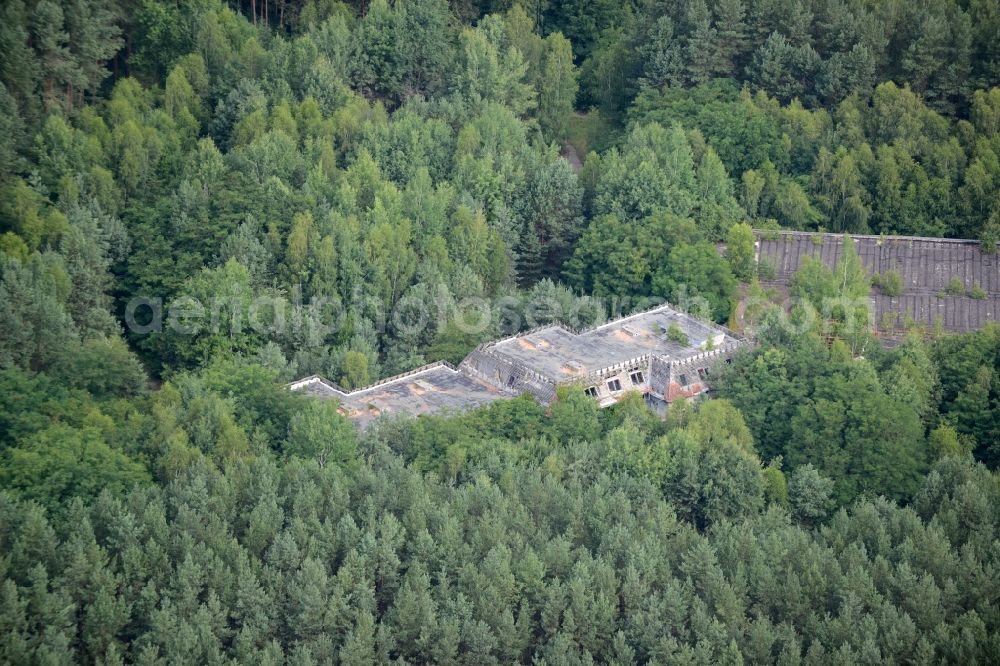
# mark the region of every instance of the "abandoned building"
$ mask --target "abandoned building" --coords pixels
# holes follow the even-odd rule
[[[528,393],[544,405],[553,402],[559,385],[578,384],[603,407],[616,403],[629,391],[639,391],[652,407],[661,407],[681,397],[692,397],[708,390],[706,379],[716,363],[728,359],[745,342],[726,329],[700,320],[664,305],[577,332],[558,324],[550,325],[480,345],[456,368],[442,361],[348,392],[316,375],[290,383],[289,388],[321,398],[337,399],[341,412],[363,429],[382,415],[401,414],[419,415],[445,411],[463,411],[500,399]]]
[[[995,321],[1000,303],[1000,257],[983,251],[978,241],[919,237],[852,235],[856,250],[869,275],[886,275],[894,271],[901,277],[901,288],[897,294],[888,294],[874,285],[870,297],[873,324],[881,337],[890,339],[901,336],[913,327],[929,331],[962,332],[980,329],[989,321]],[[756,232],[756,253],[764,286],[786,289],[806,256],[818,257],[829,267],[835,266],[843,252],[843,236],[836,234],[765,230]]]

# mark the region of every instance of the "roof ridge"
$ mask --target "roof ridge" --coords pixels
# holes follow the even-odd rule
[[[318,374],[312,375],[289,383],[285,386],[291,389],[318,381],[334,389],[346,397],[359,394],[386,384],[442,367],[457,373],[458,369],[446,360],[438,360],[398,374],[387,377],[357,389],[347,390],[335,383],[330,381]]]

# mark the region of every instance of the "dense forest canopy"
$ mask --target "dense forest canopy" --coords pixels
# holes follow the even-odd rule
[[[600,663],[997,663],[1000,653],[1000,328],[953,335],[915,329],[888,349],[873,337],[866,302],[873,285],[849,240],[837,266],[805,261],[784,295],[766,289],[768,266],[754,261],[753,228],[974,238],[991,254],[1000,240],[1000,8],[994,0],[500,0],[233,0],[5,0],[0,18],[0,662],[41,664]],[[742,329],[756,343],[712,375],[712,398],[672,404],[664,419],[634,395],[603,411],[579,389],[564,389],[549,408],[522,396],[467,413],[381,421],[362,434],[329,402],[309,400],[283,387],[296,377],[320,373],[350,390],[438,359],[458,361],[481,341],[554,321],[580,326],[663,299]],[[873,286],[889,295],[900,278],[886,273]]]

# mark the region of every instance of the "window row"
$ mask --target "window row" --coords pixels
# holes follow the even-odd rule
[[[640,370],[634,370],[629,375],[632,385],[638,386],[645,382],[644,373]],[[619,392],[623,389],[621,382],[617,377],[606,381],[607,389],[613,393]],[[586,395],[596,398],[600,392],[597,386],[592,386],[585,389]]]

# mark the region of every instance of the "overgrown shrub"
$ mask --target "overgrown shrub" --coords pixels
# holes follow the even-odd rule
[[[878,287],[882,294],[892,297],[897,297],[902,293],[903,287],[903,281],[897,270],[890,270],[880,275],[878,274],[873,275],[873,284]]]

